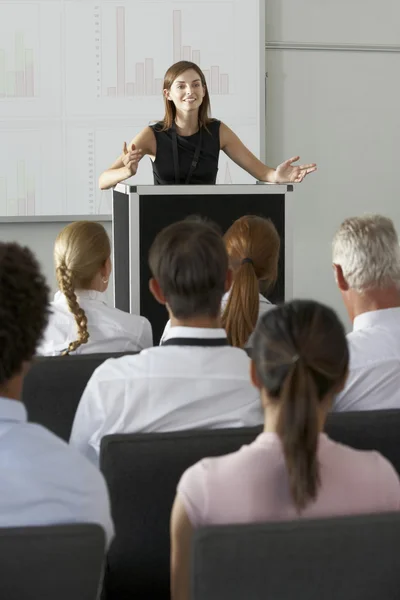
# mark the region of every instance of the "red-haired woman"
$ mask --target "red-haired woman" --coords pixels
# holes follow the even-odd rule
[[[165,114],[163,120],[154,125],[146,127],[134,137],[128,146],[124,143],[122,153],[110,168],[100,175],[99,184],[101,189],[107,189],[136,174],[139,162],[144,155],[148,155],[153,163],[154,184],[215,184],[217,175],[220,148],[238,165],[258,180],[274,183],[300,182],[308,174],[316,170],[316,164],[293,165],[300,157],[291,157],[274,169],[263,164],[241,141],[230,128],[220,121],[210,117],[210,101],[204,74],[196,64],[188,61],[181,61],[171,66],[165,75],[163,87]]]

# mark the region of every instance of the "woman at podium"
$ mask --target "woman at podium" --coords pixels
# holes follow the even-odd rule
[[[306,175],[316,170],[316,164],[293,165],[300,159],[297,155],[280,164],[276,169],[266,166],[245,146],[232,130],[222,122],[210,117],[210,100],[204,74],[196,64],[188,61],[180,61],[171,66],[165,74],[163,88],[165,111],[163,120],[145,128],[127,145],[124,141],[122,153],[110,168],[100,175],[99,184],[101,189],[108,189],[136,174],[140,160],[147,154],[151,159],[155,184],[165,185],[184,184],[215,184],[218,170],[218,161],[220,149],[224,151],[230,159],[258,180],[273,183],[288,183],[301,182]]]

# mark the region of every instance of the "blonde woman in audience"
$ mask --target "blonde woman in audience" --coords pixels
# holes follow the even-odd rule
[[[252,335],[259,317],[275,306],[259,291],[262,286],[264,293],[271,292],[277,279],[280,244],[279,235],[271,219],[251,215],[238,218],[223,236],[233,276],[231,289],[223,297],[221,305],[221,323],[227,333],[229,343],[233,346],[243,348],[252,348]],[[161,339],[162,343],[171,325],[168,321]]]
[[[266,292],[271,291],[277,279],[280,244],[280,239],[277,231],[271,220],[257,216],[244,216],[234,222],[225,234],[224,239],[233,275],[232,289],[224,296],[222,303],[222,324],[227,333],[230,344],[237,347],[252,347],[252,335],[259,317],[274,306],[260,292],[260,284],[262,284]]]
[[[344,329],[334,312],[329,308],[313,301],[294,301],[271,310],[262,316],[255,333],[251,374],[252,382],[260,391],[265,414],[264,430],[253,443],[230,455],[202,460],[187,470],[181,478],[171,516],[171,578],[173,600],[189,599],[190,553],[193,530],[200,526],[323,517],[400,510],[400,484],[398,476],[391,464],[377,452],[356,450],[332,441],[323,431],[326,418],[336,394],[343,389],[347,376],[349,356]]]
[[[152,345],[152,332],[150,324],[144,317],[130,314],[109,306],[105,302],[104,293],[107,289],[111,271],[111,248],[107,232],[101,224],[89,221],[77,221],[66,226],[57,237],[54,252],[56,275],[59,288],[51,305],[52,313],[42,342],[38,350],[39,355],[54,355],[76,353],[82,353],[139,351]]]

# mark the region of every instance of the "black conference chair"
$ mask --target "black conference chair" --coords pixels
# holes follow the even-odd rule
[[[50,357],[36,357],[24,381],[22,400],[27,409],[29,421],[39,423],[47,428],[65,441],[69,440],[73,422],[78,404],[88,381],[96,368],[109,358],[117,358],[124,355],[123,353],[99,353],[91,354]]]
[[[66,525],[9,528],[0,528],[0,598],[7,600],[96,600],[102,582],[105,548],[105,535],[101,526],[94,524],[72,524]]]
[[[252,442],[261,428],[190,431],[154,434],[123,434],[107,436],[101,442],[101,468],[108,483],[116,532],[116,537],[109,553],[106,578],[107,600],[124,600],[130,598],[160,600],[169,600],[169,518],[179,479],[186,469],[204,457],[222,455],[238,450],[241,446]],[[363,413],[343,413],[331,415],[328,420],[327,431],[333,439],[359,449],[376,449],[389,459],[400,474],[400,410]]]
[[[400,596],[400,513],[392,514],[346,517],[317,520],[301,520],[289,522],[228,526],[209,527],[197,530],[194,537],[192,564],[192,599],[197,600],[319,600],[398,600]]]
[[[325,428],[326,433],[334,440],[357,449],[364,450],[377,450],[391,462],[400,476],[400,410],[391,410],[339,413],[331,413],[328,417]]]

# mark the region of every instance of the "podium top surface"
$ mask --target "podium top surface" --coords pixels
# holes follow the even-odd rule
[[[293,184],[274,184],[257,182],[257,184],[201,185],[133,185],[126,183],[119,183],[113,189],[117,192],[125,194],[154,195],[191,195],[218,194],[225,195],[240,194],[283,195],[288,192],[292,192],[294,187]]]

